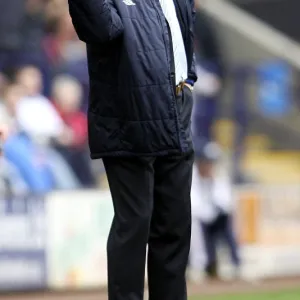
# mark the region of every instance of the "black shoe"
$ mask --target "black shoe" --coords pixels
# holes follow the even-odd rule
[[[205,271],[207,275],[210,279],[218,279],[219,277],[217,267],[217,263],[212,263],[208,265],[207,266],[205,270]]]

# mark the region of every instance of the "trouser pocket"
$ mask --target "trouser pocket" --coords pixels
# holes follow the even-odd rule
[[[186,138],[188,141],[191,140],[191,118],[193,106],[193,98],[192,91],[186,86],[184,86],[181,95],[177,97],[179,98],[177,99],[178,111],[179,117],[182,129],[185,133]]]

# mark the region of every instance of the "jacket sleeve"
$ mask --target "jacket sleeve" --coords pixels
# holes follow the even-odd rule
[[[111,0],[68,0],[69,6],[69,10],[72,20],[75,29],[79,38],[83,41],[88,44],[103,43],[108,42],[116,38],[122,34],[123,30],[123,25],[120,17],[118,14],[116,9],[111,2]]]
[[[195,82],[197,81],[196,66],[196,57],[193,49],[193,57],[190,69],[189,68],[188,77],[189,79]],[[191,7],[192,11],[192,24],[190,30],[191,38],[194,44],[194,27],[196,15],[195,5],[194,0],[189,0],[190,2]]]

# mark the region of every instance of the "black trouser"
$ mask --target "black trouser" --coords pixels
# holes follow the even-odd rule
[[[223,239],[226,243],[230,251],[232,261],[234,266],[238,267],[240,263],[238,252],[238,247],[233,230],[232,225],[232,216],[225,214],[220,214],[214,222],[208,224],[204,223],[201,223],[203,234],[206,251],[207,259],[206,272],[211,276],[217,276],[217,245],[218,239]]]
[[[108,259],[108,282],[109,300],[142,300],[144,291],[144,278],[146,255],[146,247],[148,242],[148,268],[149,300],[187,300],[185,274],[190,245],[191,214],[190,209],[190,193],[193,157],[193,152],[183,156],[177,156],[150,158],[104,158],[104,162],[112,195],[115,213],[107,245]]]

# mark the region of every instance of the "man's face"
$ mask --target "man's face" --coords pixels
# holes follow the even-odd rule
[[[80,107],[81,101],[81,95],[80,90],[75,87],[66,85],[63,87],[61,87],[59,91],[57,91],[56,99],[55,100],[60,110],[65,113],[72,113],[78,111]]]
[[[29,66],[31,67],[26,67],[21,70],[18,76],[18,82],[25,90],[27,95],[30,96],[35,96],[41,93],[42,87],[42,74],[37,68]]]

